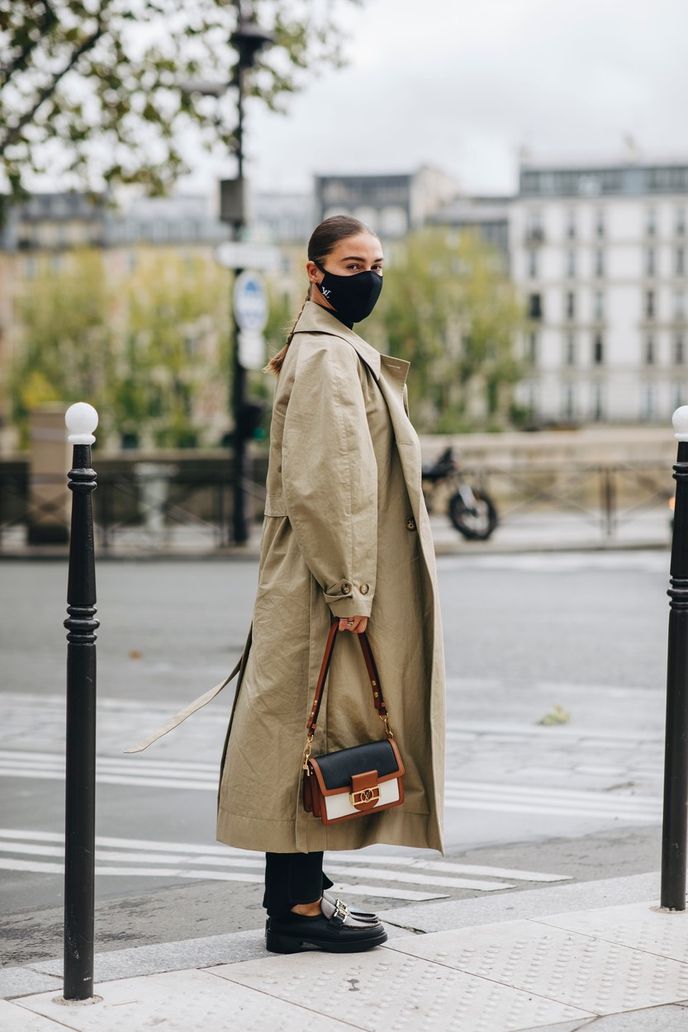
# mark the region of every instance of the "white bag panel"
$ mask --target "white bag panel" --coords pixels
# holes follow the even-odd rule
[[[343,792],[337,795],[324,796],[327,819],[332,819],[353,813],[360,812],[350,802],[348,793]],[[372,812],[381,805],[399,800],[399,780],[395,778],[379,783],[380,795],[375,807],[365,812]]]

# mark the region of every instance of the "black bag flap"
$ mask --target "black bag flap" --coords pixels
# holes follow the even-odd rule
[[[389,740],[385,739],[351,747],[331,753],[313,757],[318,763],[326,789],[331,790],[350,786],[352,775],[359,774],[376,769],[379,778],[395,773],[399,769],[396,756]]]

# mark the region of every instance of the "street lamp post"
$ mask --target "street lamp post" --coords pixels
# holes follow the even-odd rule
[[[237,60],[231,80],[227,83],[190,83],[182,86],[187,91],[220,97],[230,85],[237,87],[237,124],[234,149],[237,161],[235,179],[221,181],[220,219],[232,226],[235,240],[242,240],[247,225],[245,197],[243,137],[244,129],[245,76],[254,65],[259,52],[274,42],[274,34],[262,29],[249,17],[244,16],[241,0],[235,0],[237,15],[237,26],[229,38],[237,53]],[[230,407],[234,427],[233,442],[233,543],[243,544],[248,540],[245,489],[247,449],[246,442],[256,418],[256,405],[246,401],[246,370],[241,361],[239,342],[240,326],[233,306],[233,326],[232,387]],[[244,270],[234,266],[235,284]]]
[[[254,22],[242,18],[241,0],[237,0],[238,26],[229,39],[237,50],[238,59],[235,69],[234,83],[237,87],[237,120],[236,143],[237,171],[237,202],[231,219],[236,239],[242,239],[246,226],[245,194],[243,169],[244,163],[243,140],[244,125],[245,73],[254,66],[258,52],[273,41],[273,35],[260,29]],[[233,509],[233,541],[237,544],[244,544],[248,538],[246,515],[246,496],[244,487],[246,476],[246,463],[247,459],[245,415],[247,411],[246,396],[246,370],[240,359],[239,336],[240,330],[235,306],[233,312],[234,345],[233,354],[233,387],[231,404],[235,429],[233,439],[234,466]],[[238,267],[235,271],[235,283],[244,270]]]

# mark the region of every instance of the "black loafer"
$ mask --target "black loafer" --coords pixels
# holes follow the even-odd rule
[[[350,914],[357,919],[375,923],[380,921],[379,915],[373,912],[354,910],[346,904],[344,904],[347,908]],[[335,907],[338,902],[344,902],[327,890],[323,890],[322,896],[329,900]]]
[[[279,953],[294,953],[314,948],[330,952],[358,952],[370,949],[387,941],[388,936],[381,922],[362,921],[354,917],[341,901],[335,903],[323,896],[321,903],[321,914],[313,917],[291,913],[287,918],[270,917],[266,923],[265,941],[268,951]]]

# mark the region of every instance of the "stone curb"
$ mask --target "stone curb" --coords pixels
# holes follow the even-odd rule
[[[379,912],[391,939],[413,932],[421,934],[501,921],[505,922],[565,910],[586,910],[659,898],[660,872],[538,888],[484,898],[476,897],[397,908]],[[95,957],[95,982],[102,982],[175,970],[198,969],[214,965],[271,958],[264,950],[262,925],[259,929],[97,953]],[[13,999],[54,989],[61,990],[62,958],[55,958],[26,965],[0,968],[0,999]]]

